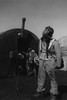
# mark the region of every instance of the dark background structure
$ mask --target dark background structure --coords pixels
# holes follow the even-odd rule
[[[18,44],[17,41],[18,33],[22,32],[21,31],[21,29],[19,28],[15,29],[12,29],[2,33],[0,36],[0,77],[2,77],[7,76],[9,68],[10,68],[11,64],[10,63],[10,59],[9,55],[10,51],[15,51],[16,49],[21,51],[21,50],[25,52],[29,49],[27,48],[31,48],[35,50],[37,54],[38,52],[38,48],[39,38],[33,33],[27,30],[24,30],[24,36],[23,37],[25,38],[18,38]]]

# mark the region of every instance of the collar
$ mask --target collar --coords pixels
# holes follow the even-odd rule
[[[50,49],[50,48],[52,44],[55,40],[54,38],[50,41],[48,49]]]

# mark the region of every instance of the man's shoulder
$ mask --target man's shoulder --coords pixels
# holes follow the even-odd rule
[[[54,46],[56,47],[60,47],[60,45],[59,41],[55,39],[53,43]]]
[[[56,38],[55,40],[54,38],[53,43],[58,44],[59,44],[59,42]]]

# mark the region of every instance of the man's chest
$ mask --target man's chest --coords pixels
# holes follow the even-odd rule
[[[48,48],[48,53],[52,54],[56,54],[55,46],[53,45],[52,44],[50,48]]]
[[[42,51],[49,52],[47,53],[55,54],[55,47],[54,43],[49,43],[49,45],[46,44],[48,43],[43,42],[42,41],[41,46]]]
[[[41,48],[42,50],[46,50],[47,45],[46,44],[45,42],[41,42]]]

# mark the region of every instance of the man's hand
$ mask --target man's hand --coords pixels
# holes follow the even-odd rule
[[[39,57],[37,55],[34,59],[34,63],[36,63],[36,65],[39,65]]]
[[[24,54],[23,56],[20,52],[18,55],[22,60],[24,58]]]

